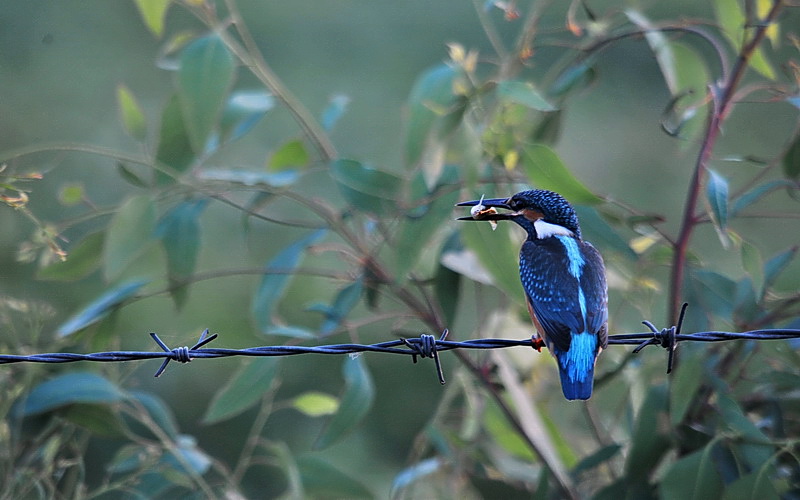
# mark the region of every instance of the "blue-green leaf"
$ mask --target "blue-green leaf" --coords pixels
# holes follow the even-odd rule
[[[113,404],[124,400],[127,396],[123,390],[107,379],[95,373],[89,372],[74,372],[62,375],[42,383],[33,388],[27,396],[15,407],[13,414],[17,417],[26,417],[36,415],[74,404]]]
[[[690,285],[693,289],[693,296],[699,303],[701,309],[707,314],[713,314],[721,318],[730,318],[733,312],[734,301],[736,293],[736,283],[729,278],[718,273],[711,271],[698,270],[691,274]]]
[[[324,314],[325,319],[320,328],[319,335],[323,337],[332,333],[336,330],[359,301],[362,295],[363,289],[363,279],[358,279],[340,290],[337,294],[333,302],[330,306],[324,306],[318,310]]]
[[[272,389],[272,384],[280,364],[280,358],[272,357],[249,360],[216,392],[203,417],[203,423],[208,425],[232,418],[250,408],[260,401],[265,394]]]
[[[781,273],[791,261],[797,253],[800,247],[795,246],[769,259],[764,266],[764,289],[770,287]]]
[[[261,185],[272,187],[285,187],[295,183],[300,178],[300,174],[294,170],[285,170],[278,172],[266,172],[238,169],[204,169],[198,173],[198,178],[205,180],[233,183],[251,187]],[[269,196],[268,192],[263,196]]]
[[[350,99],[348,96],[342,94],[338,94],[331,97],[327,107],[324,110],[320,119],[323,129],[330,132],[341,117],[343,116],[347,109]]]
[[[744,193],[734,200],[729,213],[729,217],[733,217],[746,207],[754,203],[767,194],[782,187],[786,187],[789,188],[795,185],[792,181],[779,179],[765,182]]]
[[[138,402],[147,412],[151,420],[165,433],[174,440],[178,437],[178,426],[175,417],[170,408],[161,398],[152,393],[140,391],[131,391],[130,397]],[[144,428],[150,430],[145,425]]]
[[[711,211],[712,219],[719,228],[724,231],[727,226],[728,214],[728,191],[729,193],[728,183],[726,179],[713,170],[708,169],[708,176],[706,186],[706,195]]]
[[[156,237],[160,238],[167,255],[167,267],[171,278],[182,279],[191,276],[195,269],[200,243],[200,226],[198,218],[208,203],[208,199],[199,199],[180,203],[162,217],[157,226],[155,232]]]
[[[219,126],[219,142],[224,143],[236,140],[243,136],[258,123],[267,112],[274,107],[274,99],[269,93],[262,91],[238,91],[232,93],[227,100],[223,109]]]
[[[340,399],[339,411],[332,417],[314,444],[314,449],[319,450],[327,448],[344,437],[357,426],[372,406],[375,393],[374,383],[362,357],[353,357],[346,360],[343,366],[343,371],[345,382],[344,392]]]
[[[108,280],[113,280],[119,277],[131,262],[148,248],[153,241],[153,234],[156,223],[156,207],[150,195],[142,195],[129,198],[116,210],[109,224],[104,243],[103,258],[104,274]]]
[[[502,81],[497,84],[496,92],[501,101],[506,101],[521,105],[535,110],[549,112],[558,109],[544,97],[528,82],[508,80],[510,81]]]
[[[145,280],[132,280],[120,284],[108,290],[100,296],[60,325],[56,331],[57,337],[63,337],[76,332],[104,318],[113,310],[126,300],[135,295],[149,281]]]
[[[453,82],[455,75],[455,71],[453,67],[446,65],[440,65],[424,72],[414,84],[408,99],[409,115],[406,131],[406,156],[408,165],[416,165],[420,160],[430,138],[435,129],[437,119],[445,115],[454,103]]]
[[[217,124],[226,96],[235,76],[235,61],[223,42],[218,35],[209,35],[197,39],[185,47],[181,55],[181,64],[177,76],[177,85],[183,109],[186,125],[193,149],[197,154],[205,151],[206,143]]]
[[[594,205],[602,202],[602,199],[595,195],[586,187],[569,171],[555,151],[546,145],[537,144],[525,146],[520,156],[520,162],[527,177],[533,185],[540,189],[546,189],[558,192],[572,203],[584,205]]]
[[[266,265],[262,281],[254,297],[251,307],[253,317],[260,331],[267,333],[273,325],[272,316],[289,283],[292,278],[292,274],[298,265],[306,249],[321,239],[326,234],[325,230],[318,230],[302,238],[285,248]]]

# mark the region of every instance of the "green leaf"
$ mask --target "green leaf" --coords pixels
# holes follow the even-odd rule
[[[448,112],[455,99],[453,92],[453,81],[455,77],[455,70],[450,66],[442,64],[426,71],[415,82],[408,99],[409,116],[406,131],[406,160],[408,165],[416,165],[421,159],[430,137],[434,134],[437,120]]]
[[[397,256],[396,265],[394,271],[399,279],[405,279],[408,272],[418,260],[421,252],[427,247],[420,242],[430,242],[437,232],[451,219],[452,209],[458,199],[458,191],[451,186],[459,180],[459,168],[449,164],[442,173],[439,179],[439,183],[433,191],[428,191],[425,185],[425,181],[421,172],[416,176],[412,184],[413,199],[430,198],[430,202],[419,207],[404,217],[401,225],[396,234],[395,252]]]
[[[622,446],[616,443],[612,443],[601,448],[595,452],[581,460],[572,470],[572,475],[577,476],[583,472],[592,470],[616,456],[622,448]]]
[[[228,91],[234,80],[236,66],[233,58],[222,40],[216,35],[209,35],[197,39],[185,47],[181,55],[180,66],[177,76],[177,85],[187,128],[192,146],[196,154],[205,151],[206,143],[217,124]]]
[[[272,357],[270,358],[260,358],[251,360],[242,366],[214,396],[202,420],[204,424],[208,425],[227,420],[242,413],[260,401],[264,395],[273,389],[273,382],[277,373],[281,358]]]
[[[366,498],[374,498],[373,494],[366,486],[356,479],[340,471],[321,458],[306,456],[297,459],[297,465],[299,470],[304,492],[311,497],[318,498],[345,498],[349,499]]]
[[[71,183],[63,186],[59,189],[58,197],[61,204],[65,206],[74,206],[82,202],[85,197],[85,190],[82,184],[78,183]]]
[[[122,162],[117,162],[117,170],[121,178],[130,184],[136,187],[143,188],[150,188],[150,183],[145,180],[140,176],[128,165]]]
[[[310,161],[310,157],[303,141],[299,139],[295,139],[286,142],[276,151],[274,152],[269,161],[268,166],[270,170],[279,171],[286,169],[287,167],[304,168],[308,166]]]
[[[122,439],[126,437],[124,428],[118,413],[113,410],[109,405],[85,404],[73,404],[63,410],[59,415],[61,417],[76,425],[80,426],[90,431],[93,436],[116,439]]]
[[[130,263],[150,246],[156,224],[156,209],[153,200],[146,194],[129,198],[116,210],[109,224],[105,238],[103,256],[103,269],[105,277],[109,280],[113,280],[119,277]]]
[[[353,160],[341,159],[333,162],[330,171],[331,175],[336,182],[344,198],[354,207],[360,210],[376,215],[395,212],[397,208],[397,200],[402,183],[402,179],[392,174],[369,167]]]
[[[266,265],[262,281],[254,297],[251,307],[251,312],[260,331],[265,333],[273,326],[272,317],[279,301],[282,297],[292,277],[292,274],[298,265],[306,249],[321,239],[326,234],[325,230],[318,230],[298,240],[281,251]]]
[[[775,499],[782,498],[781,494],[777,489],[774,483],[774,474],[769,473],[770,469],[774,469],[772,462],[767,462],[763,466],[752,472],[744,475],[727,485],[722,500],[742,500]]]
[[[706,186],[706,196],[711,211],[712,219],[721,231],[725,230],[727,226],[728,214],[728,197],[729,189],[727,180],[716,172],[708,168],[708,176]]]
[[[55,333],[57,337],[63,337],[76,332],[104,318],[113,310],[126,300],[134,296],[142,287],[149,282],[146,280],[134,280],[124,282],[108,290],[100,296],[68,319],[58,327]]]
[[[338,94],[331,97],[327,106],[324,110],[321,117],[320,122],[325,131],[330,132],[341,117],[343,116],[347,109],[350,99],[348,96],[342,94]]]
[[[184,279],[192,275],[195,269],[200,243],[200,225],[198,219],[208,203],[208,199],[199,199],[180,203],[162,217],[155,230],[155,236],[159,238],[167,254],[167,266],[170,278],[180,280]]]
[[[367,413],[373,404],[375,393],[374,385],[362,357],[351,357],[344,362],[343,371],[345,382],[344,392],[340,399],[339,411],[333,416],[315,442],[313,448],[317,450],[322,450],[337,442],[356,427]]]
[[[544,145],[529,145],[524,147],[520,157],[521,166],[530,182],[538,188],[556,191],[573,203],[584,205],[595,205],[603,201],[575,178],[552,149]]]
[[[720,498],[723,490],[723,484],[714,466],[712,455],[712,448],[717,445],[717,441],[713,441],[702,449],[680,459],[671,465],[659,483],[659,498],[666,500],[703,500],[713,498]]]
[[[538,92],[530,83],[522,81],[515,81],[502,81],[497,84],[496,92],[501,101],[510,102],[524,106],[534,110],[547,112],[556,110],[557,108]]]
[[[581,225],[582,235],[584,239],[591,242],[603,251],[610,250],[631,260],[637,260],[637,254],[631,248],[626,240],[620,236],[614,228],[606,222],[606,221],[594,207],[576,206],[574,208],[579,218]]]
[[[736,294],[736,284],[733,280],[718,273],[710,271],[698,270],[691,274],[690,284],[694,289],[694,297],[699,302],[700,308],[708,314],[713,314],[720,318],[726,319],[730,318],[733,312],[734,299]]]
[[[147,28],[158,38],[162,36],[164,29],[164,21],[168,9],[172,0],[135,0],[135,4]]]
[[[629,9],[625,12],[631,20],[646,31],[645,37],[655,56],[673,100],[664,118],[670,118],[671,123],[665,125],[665,130],[675,135],[679,134],[688,141],[700,133],[704,124],[704,116],[696,111],[705,104],[707,92],[706,88],[711,79],[705,60],[689,45],[671,40],[668,35],[654,27],[650,21],[640,12]]]
[[[522,238],[520,234],[512,240],[511,233],[513,224],[498,224],[497,229],[493,231],[488,223],[484,223],[467,221],[463,223],[460,231],[462,240],[467,247],[474,251],[480,262],[490,273],[496,286],[505,292],[508,298],[518,302],[523,300],[524,294],[520,281],[518,265],[519,259],[519,249],[522,243]]]
[[[793,140],[782,160],[783,171],[785,176],[789,179],[796,181],[800,178],[800,133]]]
[[[69,251],[67,259],[63,261],[57,261],[41,269],[37,273],[36,278],[41,280],[62,281],[74,281],[84,277],[99,268],[101,263],[105,236],[105,231],[98,231],[87,236]]]
[[[274,99],[269,93],[262,91],[238,91],[232,93],[227,100],[221,114],[219,126],[219,136],[216,141],[221,144],[237,140],[248,133],[274,105]]]
[[[745,40],[749,41],[749,36],[746,37],[747,32],[745,31],[747,20],[738,0],[714,0],[713,5],[717,20],[724,33],[736,51],[740,51]],[[775,80],[775,74],[774,70],[766,59],[761,48],[757,48],[752,55],[749,61],[750,66],[767,78]]]
[[[487,405],[483,415],[483,419],[481,426],[489,435],[494,445],[501,447],[504,451],[517,458],[526,461],[531,462],[536,459],[529,442],[522,437],[519,432],[512,428],[508,421],[507,417],[504,416],[495,404]]]
[[[640,409],[631,439],[631,447],[627,456],[625,468],[629,481],[633,483],[647,481],[663,456],[670,449],[670,438],[666,433],[668,429],[663,427],[658,423],[667,418],[667,401],[668,395],[665,385],[655,385],[650,388]]]
[[[145,117],[140,105],[128,87],[120,83],[117,87],[117,103],[119,108],[120,118],[124,126],[127,133],[140,142],[145,140],[147,135]]]
[[[190,142],[186,121],[178,95],[173,95],[165,106],[161,119],[161,126],[159,134],[159,141],[156,153],[156,159],[160,166],[168,167],[168,174],[159,170],[156,173],[156,181],[159,186],[175,182],[173,176],[185,172],[196,158]]]
[[[669,404],[670,416],[670,421],[673,427],[677,427],[684,419],[690,408],[696,394],[703,382],[704,363],[704,352],[697,349],[688,349],[682,349],[681,362],[670,380]]]
[[[74,372],[62,375],[42,383],[33,388],[24,399],[17,402],[13,411],[14,417],[27,417],[51,411],[74,404],[114,404],[122,401],[127,397],[124,391],[113,383],[100,375],[90,372]]]
[[[743,268],[752,280],[753,287],[758,297],[761,297],[764,283],[764,268],[763,261],[759,248],[746,240],[742,240],[741,245],[740,254]]]
[[[328,394],[316,391],[308,391],[296,397],[292,401],[292,407],[310,417],[316,417],[334,414],[339,410],[339,400],[335,397]]]
[[[456,316],[460,295],[461,274],[453,271],[442,264],[442,259],[445,253],[452,251],[461,246],[460,240],[458,232],[453,232],[442,247],[441,251],[437,259],[438,264],[433,279],[433,288],[434,296],[444,317],[445,325],[453,325]]]

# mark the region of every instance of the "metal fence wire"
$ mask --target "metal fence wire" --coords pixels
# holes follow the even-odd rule
[[[204,347],[217,338],[219,334],[212,334],[206,329],[192,347],[169,348],[155,332],[150,335],[162,351],[114,351],[90,353],[48,353],[25,355],[0,354],[0,364],[23,363],[66,363],[82,361],[107,362],[118,362],[155,359],[164,359],[154,377],[162,375],[171,360],[184,363],[197,359],[220,358],[235,356],[265,357],[298,355],[302,354],[353,355],[366,352],[407,355],[416,363],[418,358],[433,358],[441,385],[445,383],[438,353],[456,349],[496,349],[525,346],[540,350],[543,344],[537,336],[527,339],[510,339],[488,338],[459,341],[447,341],[448,329],[437,338],[426,333],[414,338],[405,338],[373,344],[337,344],[317,346],[300,346],[294,345],[253,347],[240,349],[210,348]],[[659,330],[649,321],[642,322],[651,330],[645,333],[633,333],[609,335],[608,345],[637,345],[632,353],[637,353],[650,344],[660,346],[668,350],[667,374],[672,370],[674,353],[679,342],[716,342],[738,340],[782,340],[800,338],[800,329],[762,329],[739,333],[735,332],[710,331],[685,334],[680,331],[688,304],[684,304],[677,325]]]

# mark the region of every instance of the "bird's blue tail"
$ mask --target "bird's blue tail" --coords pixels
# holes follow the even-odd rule
[[[563,393],[566,399],[571,400],[580,399],[585,400],[590,398],[593,389],[594,367],[598,351],[597,337],[587,332],[572,335],[569,350],[565,352],[555,349],[554,353],[558,362],[562,388]]]
[[[593,390],[594,372],[593,366],[585,373],[583,377],[576,379],[570,377],[568,370],[561,366],[559,362],[559,371],[561,382],[562,391],[564,396],[567,400],[586,400],[590,398]]]

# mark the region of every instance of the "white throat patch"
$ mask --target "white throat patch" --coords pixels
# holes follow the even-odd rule
[[[555,224],[548,223],[540,219],[534,222],[534,227],[535,227],[538,239],[542,239],[557,235],[568,236],[574,236],[573,232],[562,226]]]

